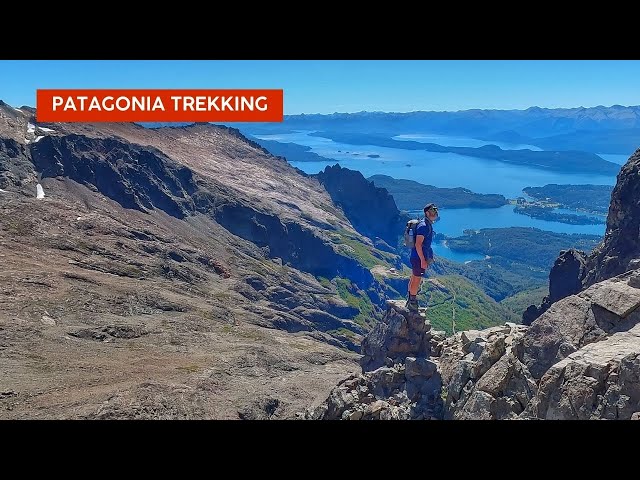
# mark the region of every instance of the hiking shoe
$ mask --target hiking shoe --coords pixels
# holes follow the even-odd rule
[[[414,312],[418,312],[419,311],[419,307],[417,299],[409,299],[406,304],[406,308],[410,311]]]

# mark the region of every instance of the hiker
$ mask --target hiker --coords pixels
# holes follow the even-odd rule
[[[431,245],[433,237],[433,223],[439,219],[438,210],[437,206],[433,203],[429,203],[423,208],[425,218],[417,224],[415,231],[415,246],[411,249],[410,261],[412,268],[412,274],[409,281],[408,290],[409,296],[406,307],[410,310],[417,312],[418,308],[417,294],[419,290],[422,278],[430,264],[434,262],[433,252]]]

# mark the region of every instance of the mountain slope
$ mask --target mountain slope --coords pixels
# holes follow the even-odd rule
[[[432,326],[436,329],[445,332],[448,336],[456,331],[490,327],[503,324],[507,321],[513,321],[517,319],[512,313],[487,295],[479,288],[467,279],[459,275],[444,275],[427,279],[418,298],[427,308],[427,316]]]
[[[239,412],[267,399],[277,399],[277,416],[287,416],[297,403],[308,403],[330,377],[350,369],[355,355],[331,346],[343,344],[320,331],[349,327],[332,314],[348,316],[352,309],[312,277],[265,258],[260,249],[247,242],[240,243],[224,229],[202,215],[179,220],[160,212],[146,214],[123,208],[69,180],[45,180],[46,199],[20,199],[4,193],[0,213],[2,261],[0,307],[0,355],[2,359],[0,390],[13,393],[4,402],[1,418],[177,418],[237,418]],[[297,310],[286,307],[295,303]]]
[[[33,112],[21,113],[3,106],[0,116],[10,119],[0,124],[0,240],[4,270],[0,274],[0,337],[2,418],[108,418],[286,418],[329,388],[337,376],[353,370],[363,328],[353,321],[360,311],[343,300],[335,284],[320,284],[315,275],[344,276],[378,302],[382,291],[367,267],[358,260],[362,251],[391,260],[393,255],[375,250],[368,238],[358,234],[321,185],[238,134],[235,130],[207,125],[151,130],[128,124],[74,124],[34,125]],[[46,197],[35,199],[35,184],[39,178]],[[376,305],[368,303],[369,313],[375,314]]]

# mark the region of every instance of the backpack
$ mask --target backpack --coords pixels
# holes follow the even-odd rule
[[[421,220],[416,219],[412,219],[407,222],[404,233],[404,242],[406,247],[411,248],[415,248],[415,240],[417,227]]]

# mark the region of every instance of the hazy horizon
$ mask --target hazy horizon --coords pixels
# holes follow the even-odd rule
[[[624,108],[640,108],[640,103],[633,105],[625,105],[619,104],[583,106],[583,105],[571,107],[542,107],[538,105],[534,105],[524,108],[514,108],[510,109],[502,108],[470,108],[458,110],[422,110],[400,111],[364,110],[352,112],[333,112],[329,113],[313,112],[305,112],[294,114],[285,114],[284,117],[291,117],[305,115],[321,115],[325,116],[338,115],[378,114],[400,114],[423,113],[455,113],[471,111],[525,111],[534,108],[538,108],[542,110],[569,110],[605,108],[621,107]],[[25,104],[12,104],[0,96],[0,101],[14,108],[21,108],[26,107],[35,109],[35,102],[33,105]]]
[[[456,110],[422,110],[400,111],[363,110],[355,112],[334,112],[328,113],[310,112],[306,112],[295,114],[285,114],[285,117],[308,115],[346,115],[369,114],[398,114],[421,113],[455,113],[471,111],[525,111],[534,108],[538,108],[544,110],[569,110],[605,108],[621,107],[626,108],[640,108],[640,103],[633,105],[624,105],[620,104],[583,106],[583,105],[571,107],[541,107],[537,105],[532,105],[525,108],[471,108]]]

